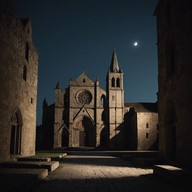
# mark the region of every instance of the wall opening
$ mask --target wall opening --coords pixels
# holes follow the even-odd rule
[[[120,87],[120,79],[118,77],[116,80],[116,86],[119,87]]]
[[[115,87],[115,78],[113,76],[112,81],[112,87]]]
[[[105,107],[105,95],[102,95],[101,98],[101,106],[104,107]]]
[[[28,62],[29,58],[29,44],[30,43],[26,42],[25,51],[25,58]]]
[[[27,78],[27,68],[25,64],[23,67],[23,78],[26,82]]]
[[[13,155],[19,155],[21,151],[21,134],[22,122],[22,118],[21,114],[19,110],[17,110],[12,117],[12,122],[10,138],[10,154]]]
[[[72,145],[74,146],[78,146],[95,147],[96,143],[96,135],[95,130],[93,124],[93,123],[89,117],[85,116],[79,116],[76,120],[73,129],[73,135],[72,133],[73,140],[72,138],[73,142]]]

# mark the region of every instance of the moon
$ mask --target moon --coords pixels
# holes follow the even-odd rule
[[[133,44],[134,47],[137,47],[138,46],[138,42],[136,40]]]

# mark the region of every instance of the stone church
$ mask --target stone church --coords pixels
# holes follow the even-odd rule
[[[114,50],[111,63],[106,78],[106,90],[101,88],[98,80],[94,81],[85,73],[80,74],[80,76],[74,80],[70,80],[69,85],[66,89],[62,90],[58,81],[55,90],[55,103],[51,105],[48,105],[45,99],[43,106],[43,114],[42,125],[37,127],[37,147],[44,145],[45,148],[56,148],[64,146],[69,147],[83,147],[81,146],[115,149],[127,149],[142,150],[157,149],[157,129],[158,119],[156,103],[124,103],[123,71],[119,67],[116,50]]]
[[[70,85],[66,90],[62,91],[59,86],[56,87],[55,92],[56,99],[55,102],[54,143],[54,147],[60,147],[62,144],[62,139],[64,140],[68,139],[68,145],[73,147],[86,146],[99,146],[100,144],[104,145],[108,142],[111,147],[119,147],[123,146],[122,130],[124,132],[124,100],[123,77],[123,71],[119,68],[117,60],[116,52],[114,51],[112,60],[110,68],[107,75],[107,91],[105,91],[99,86],[99,82],[96,80],[95,82],[90,79],[84,72],[76,79],[70,81]]]
[[[0,3],[0,83],[0,120],[1,124],[0,129],[0,161],[13,159],[17,156],[27,156],[35,154],[36,124],[36,114],[37,92],[38,64],[38,52],[32,40],[32,32],[31,21],[29,18],[23,19],[18,18],[8,0],[1,0]]]

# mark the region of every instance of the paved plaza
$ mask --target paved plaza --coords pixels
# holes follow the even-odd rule
[[[41,183],[35,187],[34,192],[59,192],[63,191],[70,192],[87,192],[91,191],[96,192],[109,192],[107,191],[114,192],[166,192],[164,191],[173,192],[177,192],[181,191],[190,192],[190,189],[186,186],[177,186],[168,182],[164,181],[156,176],[152,174],[154,170],[148,169],[135,167],[130,163],[122,160],[116,157],[110,156],[103,153],[85,152],[73,152],[73,154],[69,155],[63,159],[60,163],[60,167],[54,171],[50,173],[48,177]]]

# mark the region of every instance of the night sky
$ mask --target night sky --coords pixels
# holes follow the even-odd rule
[[[93,80],[97,78],[100,82],[100,86],[105,90],[105,83],[106,75],[110,65],[112,56],[113,49],[116,48],[118,58],[119,66],[124,72],[125,102],[156,102],[157,98],[156,94],[158,89],[157,78],[157,57],[156,34],[156,19],[153,15],[158,0],[11,0],[18,16],[23,18],[27,17],[31,17],[32,23],[33,40],[39,52],[39,68],[38,89],[37,112],[37,124],[41,124],[42,110],[42,104],[45,97],[50,105],[54,102],[54,89],[58,80],[63,90],[69,85],[69,78],[76,79],[84,70],[88,76]],[[138,42],[138,46],[133,46],[134,42]]]

